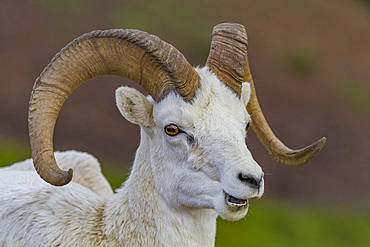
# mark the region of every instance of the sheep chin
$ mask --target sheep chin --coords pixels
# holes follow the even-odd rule
[[[215,205],[215,209],[220,217],[225,220],[230,221],[236,221],[241,219],[244,218],[248,211],[249,205],[249,204],[247,199],[240,199],[233,197],[228,194],[224,192],[222,197],[218,197],[214,205]]]

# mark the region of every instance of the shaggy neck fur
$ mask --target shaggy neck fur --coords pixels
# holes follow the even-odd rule
[[[125,242],[128,246],[132,246],[136,243],[140,243],[144,246],[214,246],[217,213],[213,209],[175,208],[168,206],[156,190],[153,181],[151,166],[149,163],[150,159],[150,147],[148,138],[142,129],[142,136],[141,144],[137,151],[135,161],[131,175],[125,183],[110,200],[107,204],[105,219],[106,228],[111,230],[110,234],[115,236],[108,236],[108,239],[112,237],[117,240],[118,244],[128,240],[132,242],[129,243]]]

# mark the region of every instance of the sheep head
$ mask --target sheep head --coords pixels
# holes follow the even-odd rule
[[[206,67],[196,70],[200,77],[200,87],[191,103],[187,103],[177,93],[171,93],[160,102],[155,102],[151,97],[147,98],[135,89],[124,87],[119,88],[116,92],[117,106],[124,117],[131,122],[140,125],[142,130],[142,138],[141,145],[145,145],[150,157],[146,157],[149,163],[153,178],[152,182],[163,200],[173,208],[180,208],[184,206],[195,208],[214,208],[222,218],[229,220],[238,220],[246,215],[248,208],[248,199],[261,197],[264,191],[263,171],[254,160],[245,143],[246,133],[246,127],[251,120],[246,108],[250,95],[250,83],[243,83],[241,97],[238,97]]]
[[[112,74],[121,75],[134,81],[143,86],[150,96],[146,97],[135,90],[127,88],[118,89],[116,95],[118,108],[128,120],[141,126],[150,145],[150,157],[155,183],[162,185],[157,188],[169,204],[208,208],[214,208],[221,217],[230,220],[240,219],[247,211],[249,198],[259,198],[263,192],[263,171],[253,159],[245,144],[246,128],[250,122],[257,135],[269,153],[280,162],[292,166],[297,166],[305,163],[319,152],[325,143],[325,138],[301,150],[292,150],[286,147],[275,137],[263,116],[257,100],[254,86],[247,60],[247,38],[245,28],[238,24],[219,24],[214,29],[211,50],[206,67],[201,69],[192,68],[181,53],[155,36],[137,30],[121,30],[95,31],[77,38],[58,53],[36,81],[30,101],[29,116],[30,141],[35,168],[44,180],[54,185],[65,185],[71,180],[72,171],[65,172],[59,169],[54,160],[52,140],[54,126],[58,113],[71,92],[86,80],[99,75]]]

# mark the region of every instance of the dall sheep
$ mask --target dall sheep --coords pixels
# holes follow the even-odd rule
[[[214,246],[217,216],[233,221],[243,218],[248,210],[248,200],[261,197],[264,191],[264,172],[254,160],[245,143],[246,129],[250,123],[266,150],[279,162],[291,166],[298,166],[305,163],[319,152],[325,143],[325,138],[301,150],[292,150],[283,145],[273,134],[262,114],[257,99],[247,59],[247,35],[244,27],[239,24],[223,23],[214,28],[210,53],[205,68],[193,68],[179,51],[157,37],[138,30],[121,30],[93,31],[76,39],[59,52],[36,80],[30,101],[29,112],[29,126],[32,155],[36,173],[26,164],[0,169],[0,246]],[[90,78],[108,74],[120,75],[141,84],[150,96],[146,97],[133,88],[121,87],[115,92],[118,109],[127,120],[141,127],[141,140],[129,178],[113,195],[104,178],[98,178],[105,192],[82,181],[96,176],[82,172],[75,174],[79,178],[71,182],[72,170],[64,171],[59,168],[57,162],[67,168],[70,157],[91,159],[84,154],[73,152],[54,155],[53,146],[53,134],[56,118],[64,102],[77,87]]]

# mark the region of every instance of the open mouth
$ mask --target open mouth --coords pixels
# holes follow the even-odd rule
[[[236,198],[230,195],[225,192],[225,200],[228,205],[232,207],[236,207],[240,208],[241,207],[248,206],[248,200],[246,199],[247,200]]]

